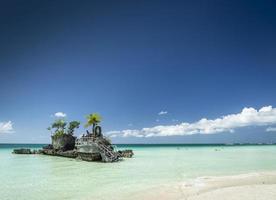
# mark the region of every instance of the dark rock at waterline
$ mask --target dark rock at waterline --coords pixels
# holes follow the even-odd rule
[[[71,158],[76,158],[78,156],[78,152],[75,150],[71,150],[67,151],[59,151],[57,152],[57,156],[59,156]]]
[[[43,149],[41,154],[53,156],[58,156],[72,158],[77,158],[81,160],[88,161],[101,161],[102,159],[100,154],[98,153],[82,153],[78,152],[75,150],[64,151],[52,149]]]
[[[77,158],[85,161],[102,161],[102,158],[100,153],[82,153],[80,152],[79,151],[78,156]]]
[[[43,149],[41,152],[42,154],[47,155],[54,156],[58,156],[72,158],[76,158],[78,156],[78,152],[75,150],[64,151],[60,150],[50,149]]]
[[[31,150],[29,149],[25,149],[21,148],[23,149],[15,149],[14,148],[13,153],[18,154],[32,154]]]
[[[14,149],[13,152],[15,154],[41,154],[53,156],[57,156],[71,158],[76,158],[85,161],[102,161],[102,158],[100,153],[85,153],[77,152],[77,150],[75,149],[66,151],[55,149],[54,149],[52,145],[48,145],[44,147],[43,148],[43,149],[36,150],[32,150],[27,148]],[[117,152],[119,157],[130,158],[134,155],[133,151],[128,149],[129,150],[120,150]]]
[[[134,154],[132,150],[128,149],[126,150],[119,150],[118,152],[120,157],[131,158]]]
[[[48,155],[50,155],[55,156],[57,151],[53,149],[42,149],[41,154]]]
[[[36,154],[40,153],[39,150],[34,150],[32,151],[31,149],[21,148],[19,149],[14,149],[13,152],[15,154]]]
[[[51,149],[50,146],[45,146],[48,148],[45,148],[37,150],[33,150],[25,148],[15,149],[13,151],[14,154],[41,154],[53,156],[57,156],[71,158],[76,158],[85,161],[102,161],[102,158],[100,153],[85,153],[77,152],[77,150],[62,151],[62,150]],[[120,150],[118,151],[119,157],[131,158],[134,154],[132,150]]]
[[[58,156],[72,158],[76,158],[78,155],[77,151],[75,150],[64,151],[60,150],[52,149],[43,149],[41,152],[41,154],[53,156]]]

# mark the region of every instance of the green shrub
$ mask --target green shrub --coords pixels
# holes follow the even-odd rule
[[[56,139],[64,135],[65,135],[64,131],[61,130],[57,130],[53,136],[54,139]]]
[[[52,132],[50,133],[53,134],[53,138],[57,138],[66,134],[70,135],[74,135],[74,133],[75,129],[79,128],[80,122],[78,121],[71,121],[66,127],[67,123],[62,119],[58,119],[60,120],[56,120],[51,126],[46,129]],[[52,131],[54,128],[54,134]],[[65,130],[66,129],[68,130]]]

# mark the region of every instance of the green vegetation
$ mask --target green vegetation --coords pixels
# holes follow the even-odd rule
[[[61,131],[59,132],[64,132],[65,128],[67,124],[63,119],[58,119],[60,120],[56,120],[52,125],[52,128],[56,128],[56,131],[54,132]]]
[[[73,135],[74,134],[74,130],[78,128],[79,128],[80,124],[80,122],[78,121],[71,121],[69,124],[67,131],[67,134]]]
[[[47,130],[51,131],[52,136],[55,137],[59,137],[65,134],[72,135],[74,135],[75,130],[79,128],[80,126],[80,122],[78,121],[72,121],[68,123],[63,119],[58,119],[52,123],[50,127],[47,128]],[[94,130],[97,124],[101,122],[101,117],[100,115],[96,113],[92,113],[85,118],[87,118],[87,122],[84,127],[88,127],[92,126],[92,133],[94,133]]]
[[[101,122],[101,117],[100,115],[96,113],[93,113],[91,114],[86,117],[87,119],[87,124],[86,122],[85,127],[89,127],[92,126],[92,133],[94,133],[94,129],[97,124]]]
[[[67,123],[63,119],[59,119],[55,121],[51,126],[46,129],[52,132],[54,138],[55,137],[59,137],[65,134],[71,135],[75,135],[74,134],[75,129],[79,128],[80,122],[76,121],[71,121],[68,125],[67,130],[65,131]],[[54,134],[52,131],[52,129],[54,129]]]
[[[62,131],[56,131],[53,136],[54,138],[58,138],[64,135],[65,133]]]

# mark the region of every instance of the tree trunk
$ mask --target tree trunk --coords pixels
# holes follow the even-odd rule
[[[96,134],[94,133],[95,127],[95,123],[93,123],[92,132],[92,134]]]

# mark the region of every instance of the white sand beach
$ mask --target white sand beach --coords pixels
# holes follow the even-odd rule
[[[265,172],[263,173],[257,173],[238,175],[234,176],[214,177],[204,177],[199,179],[199,184],[195,184],[190,186],[184,183],[183,190],[184,194],[186,189],[187,193],[192,195],[183,199],[194,200],[218,200],[222,199],[227,200],[241,200],[239,199],[248,200],[276,200],[276,172]]]
[[[151,199],[174,200],[222,200],[220,199],[227,200],[276,200],[276,172],[263,172],[261,173],[255,173],[236,175],[231,176],[211,177],[202,177],[189,181],[177,184],[173,186],[165,186],[157,190],[153,190],[145,192],[137,196],[137,198],[147,200]]]
[[[252,185],[236,186],[224,188],[220,188],[188,198],[188,200],[222,200],[220,199],[227,200],[275,200],[276,198],[276,186],[275,184],[269,185],[270,184],[266,184],[262,185]]]

